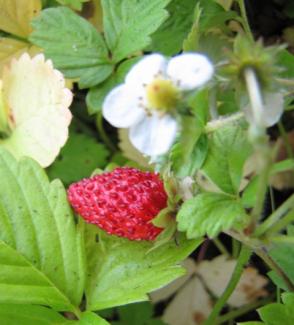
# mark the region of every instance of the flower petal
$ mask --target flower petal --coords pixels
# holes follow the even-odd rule
[[[183,90],[190,90],[194,89],[203,85],[210,80],[213,74],[214,70],[213,66],[206,56],[200,54],[192,53],[185,53],[177,56],[171,59],[167,67],[167,74],[178,87]]]
[[[277,123],[283,113],[284,108],[283,101],[284,103],[283,95],[280,93],[266,93],[264,96],[264,109],[262,121],[264,127],[270,127]],[[251,123],[254,123],[254,119],[250,103],[243,108],[246,119]]]
[[[142,121],[135,125],[130,128],[130,140],[132,143],[138,150],[147,155],[153,157],[164,154],[169,150],[174,141],[177,131],[177,123],[175,119],[169,115],[165,115],[161,117],[155,114],[151,116],[146,116]]]
[[[144,58],[134,65],[130,71],[127,75],[125,80],[126,84],[130,85],[134,87],[143,86],[144,84],[148,84],[154,79],[156,75],[160,74],[165,75],[167,63],[166,59],[162,55],[158,54],[154,54],[143,57]]]
[[[116,127],[125,128],[129,127],[133,125],[139,121],[146,115],[144,109],[139,106],[140,102],[139,98],[141,93],[132,90],[124,84],[116,87],[107,95],[104,101],[103,106],[103,115],[106,120],[111,124]]]
[[[72,101],[72,93],[65,86],[65,81],[63,76],[59,71],[54,70],[51,60],[45,60],[44,54],[40,54],[32,58],[26,52],[18,59],[13,59],[10,65],[5,67],[3,73],[3,98],[4,102],[10,110],[9,119],[9,123],[12,134],[1,142],[15,157],[29,156],[35,159],[44,167],[49,166],[54,160],[65,143],[68,137],[68,127],[70,123],[72,115],[68,108]]]

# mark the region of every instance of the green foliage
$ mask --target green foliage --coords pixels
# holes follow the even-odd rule
[[[101,83],[112,73],[113,67],[109,60],[107,48],[102,37],[92,25],[69,9],[64,7],[59,7],[55,8],[50,8],[42,11],[40,15],[31,22],[34,30],[29,39],[36,45],[44,49],[46,56],[53,60],[55,66],[59,69],[69,78],[79,79],[79,84],[81,88],[86,88]]]
[[[249,220],[239,200],[227,195],[218,193],[207,193],[209,192],[199,194],[183,203],[180,210],[177,215],[178,229],[181,231],[187,231],[187,238],[198,238],[206,234],[212,238],[217,236],[222,231],[231,229],[231,228],[240,230],[245,227]]]
[[[140,58],[135,58],[124,61],[122,64],[121,63],[115,72],[106,80],[101,84],[97,86],[90,89],[87,95],[86,100],[89,114],[97,113],[101,111],[104,99],[109,92],[118,84],[123,82],[126,75],[131,68]]]
[[[103,13],[104,17],[104,29],[106,41],[110,50],[112,53],[112,61],[117,62],[147,47],[151,43],[151,39],[150,35],[157,30],[160,25],[165,21],[168,16],[168,12],[164,9],[171,0],[151,0],[147,1],[143,0],[114,0],[110,1],[106,0],[102,0]]]
[[[288,277],[293,284],[294,284],[294,248],[293,244],[283,243],[277,243],[279,244],[275,244],[273,248],[268,252],[271,257],[279,266]],[[292,225],[288,227],[288,231],[287,232],[289,236],[294,236],[294,225]]]
[[[120,307],[117,309],[119,316],[120,321],[116,321],[112,322],[112,325],[164,325],[164,323],[160,320],[154,319],[153,316],[153,309],[151,304],[146,302],[147,303],[138,303]]]
[[[65,190],[59,181],[49,182],[43,170],[32,159],[24,159],[17,163],[11,155],[0,149],[0,177],[1,181],[0,196],[0,245],[1,267],[0,302],[12,304],[40,304],[50,306],[58,310],[67,310],[74,311],[81,301],[84,288],[85,272],[84,267],[83,238],[81,229],[75,225],[74,219],[67,201]]]
[[[48,173],[51,179],[58,178],[67,185],[86,177],[89,177],[95,168],[104,168],[106,164],[109,153],[104,144],[99,143],[92,137],[82,134],[72,132],[68,141],[61,151],[55,162],[48,168]]]
[[[182,117],[182,127],[183,131],[178,142],[174,146],[172,150],[170,155],[170,159],[172,163],[172,168],[178,177],[185,177],[194,174],[202,165],[206,157],[208,147],[207,144],[207,138],[202,132],[203,128],[201,124],[200,126],[199,120],[193,117]]]
[[[147,242],[134,242],[124,239],[112,236],[101,235],[99,244],[95,241],[97,228],[88,226],[88,240],[88,279],[86,287],[87,307],[88,310],[98,310],[120,305],[147,300],[148,298],[147,293],[157,289],[165,285],[171,281],[184,274],[184,270],[178,263],[191,253],[201,242],[201,239],[193,240],[187,240],[183,237],[180,238],[178,244],[172,241],[160,247],[149,252],[154,244]]]
[[[231,47],[229,38],[230,32],[227,26],[227,21],[237,17],[235,12],[230,10],[226,11],[223,7],[214,1],[199,0],[195,9],[194,16],[194,22],[190,31],[183,43],[183,47],[184,51],[196,51],[203,52],[209,56],[212,60],[216,61],[223,58],[223,49]]]
[[[243,166],[251,151],[251,147],[247,139],[245,131],[240,125],[230,125],[232,126],[227,126],[213,132],[209,140],[209,148],[206,160],[202,168],[203,173],[221,190],[227,193],[232,194],[238,193],[241,179],[242,177]]]
[[[88,0],[58,0],[56,1],[60,3],[60,4],[65,5],[75,10],[81,10],[83,5],[83,3],[90,1]]]
[[[294,322],[294,294],[292,293],[284,293],[283,295],[282,293],[282,298],[283,304],[281,303],[275,303],[267,305],[257,310],[261,318],[265,325],[292,325]]]
[[[4,304],[0,304],[0,323],[3,325],[43,325],[54,324],[58,325],[69,324],[72,322],[67,320],[54,310],[42,306],[26,305],[22,305],[16,304],[10,305]]]
[[[193,11],[197,0],[172,0],[166,8],[169,14],[169,17],[152,36],[152,43],[150,47],[154,52],[159,52],[165,55],[173,55],[178,53],[182,49],[182,45],[183,41],[190,29],[192,25],[193,21]]]
[[[291,79],[293,79],[294,77],[294,55],[290,53],[290,52],[286,50],[283,50],[279,52],[277,56],[277,62],[280,67],[280,77]]]

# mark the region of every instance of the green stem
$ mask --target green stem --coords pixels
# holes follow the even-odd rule
[[[244,266],[245,266],[249,259],[252,251],[247,247],[244,245],[242,245],[241,251],[234,270],[230,280],[225,290],[214,306],[212,311],[209,317],[204,323],[204,325],[215,325],[216,323],[217,318],[222,309],[225,305],[227,301],[230,297],[237,285],[239,281],[243,271]]]
[[[216,324],[219,325],[224,323],[232,319],[234,320],[234,319],[243,315],[247,313],[252,310],[254,310],[261,306],[263,306],[273,301],[273,296],[271,296],[264,299],[248,304],[237,309],[231,311],[223,315],[218,318]]]
[[[238,3],[240,10],[243,23],[244,31],[245,29],[246,34],[251,41],[255,41],[254,40],[250,27],[249,22],[247,16],[245,4],[245,1],[243,0],[238,0]]]
[[[293,245],[294,243],[294,236],[282,235],[278,236],[270,237],[271,242],[276,243],[282,243],[289,244]]]
[[[267,233],[268,238],[269,237],[273,234],[278,233],[285,228],[294,221],[294,209],[290,211],[289,212],[285,217],[284,217],[272,226]]]
[[[212,239],[213,242],[220,252],[224,255],[230,256],[230,254],[226,247],[223,244],[218,238],[216,238]]]
[[[233,258],[237,259],[238,255],[239,257],[240,250],[240,246],[241,246],[239,241],[233,238],[232,239],[232,254]]]
[[[271,270],[275,271],[284,281],[290,291],[294,291],[294,286],[291,281],[288,277],[283,271],[267,253],[265,249],[261,248],[255,250],[255,253],[269,266]]]
[[[272,226],[284,216],[290,209],[294,207],[294,194],[292,194],[284,203],[267,218],[263,223],[258,226],[254,234],[255,236],[259,237],[269,230]]]
[[[96,124],[97,128],[102,139],[109,149],[113,152],[114,152],[117,150],[115,146],[110,139],[106,133],[103,126],[103,117],[101,113],[98,113],[97,115]]]

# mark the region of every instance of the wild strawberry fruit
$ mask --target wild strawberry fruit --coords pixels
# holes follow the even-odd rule
[[[164,189],[163,183],[157,174],[149,172],[144,172],[131,168],[117,168],[111,172],[98,175],[88,179],[84,179],[71,185],[68,190],[68,198],[75,211],[84,218],[86,222],[95,224],[104,230],[108,233],[133,240],[154,240],[163,229],[154,226],[151,221],[161,210],[167,207],[167,195]]]

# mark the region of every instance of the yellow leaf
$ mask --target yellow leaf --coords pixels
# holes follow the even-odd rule
[[[9,38],[3,38],[5,37],[1,38],[0,39],[0,77],[1,77],[4,66],[10,62],[13,58],[18,58],[25,52],[27,52],[32,55],[39,53],[41,50],[36,47],[31,45],[31,44],[21,41]]]
[[[9,116],[10,136],[3,140],[0,140],[0,144],[10,151],[17,158],[27,156],[31,157],[40,163],[42,167],[46,167],[52,163],[65,143],[68,137],[68,129],[71,119],[71,113],[69,109],[72,99],[72,94],[70,90],[65,87],[65,80],[62,74],[58,71],[54,69],[51,60],[45,61],[43,54],[39,54],[32,58],[25,52],[18,60],[13,59],[10,65],[5,67],[3,73],[3,99],[4,107],[9,107]]]
[[[0,0],[0,30],[22,37],[26,38],[30,34],[32,30],[30,25],[30,21],[37,15],[38,15],[41,9],[41,0]]]

